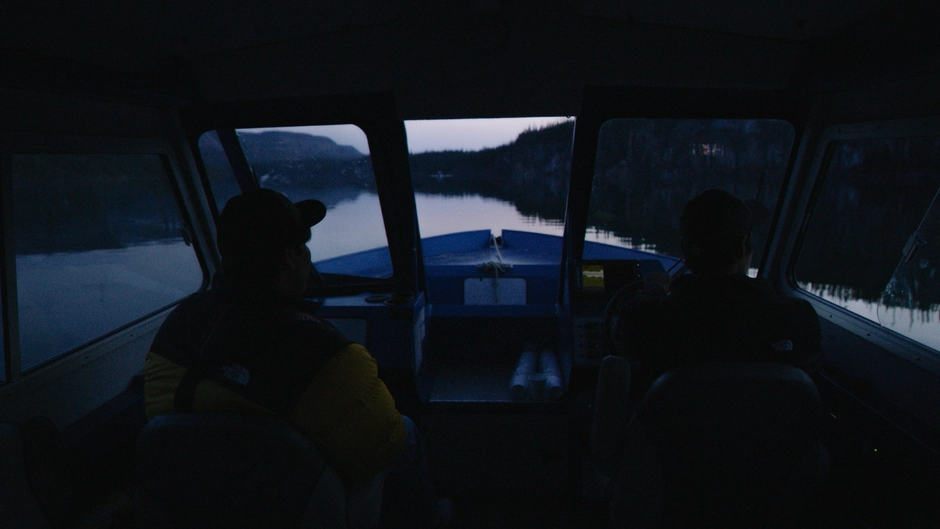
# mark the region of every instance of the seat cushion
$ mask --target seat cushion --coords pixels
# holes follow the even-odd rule
[[[312,495],[325,469],[325,464],[314,446],[288,423],[274,417],[216,413],[188,413],[158,416],[148,423],[138,438],[136,460],[141,494],[169,519],[206,527],[300,527]]]

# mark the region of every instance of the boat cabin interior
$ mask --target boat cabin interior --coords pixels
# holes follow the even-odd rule
[[[940,274],[940,53],[940,8],[924,0],[714,1],[509,0],[289,2],[72,2],[0,0],[0,171],[2,360],[0,364],[0,510],[0,525],[14,527],[140,527],[136,441],[145,424],[142,366],[156,331],[177,302],[209,286],[222,265],[215,243],[217,217],[228,198],[257,187],[274,189],[294,200],[317,198],[329,209],[308,243],[317,274],[306,295],[323,318],[369,349],[400,411],[414,420],[422,434],[435,488],[455,503],[448,527],[595,527],[643,525],[617,510],[590,444],[603,358],[616,351],[608,302],[651,272],[683,273],[677,221],[685,202],[708,188],[727,189],[747,203],[754,218],[752,276],[766,279],[781,294],[809,301],[822,327],[823,363],[808,383],[819,391],[818,436],[829,457],[825,477],[813,490],[800,523],[810,527],[940,527]],[[690,514],[688,526],[707,524]]]

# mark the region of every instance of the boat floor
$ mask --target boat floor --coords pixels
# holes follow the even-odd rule
[[[546,396],[544,391],[534,387],[522,398],[514,398],[511,390],[510,383],[514,370],[514,366],[440,366],[429,369],[428,374],[427,400],[432,403],[441,403],[446,402],[457,403],[484,402],[549,403],[554,401]]]

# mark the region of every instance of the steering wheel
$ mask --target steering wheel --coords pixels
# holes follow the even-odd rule
[[[619,310],[622,303],[632,298],[640,292],[644,285],[644,280],[638,280],[627,284],[615,293],[608,302],[605,309],[601,331],[603,347],[608,354],[619,354],[623,355],[626,349],[626,343],[619,339],[616,334],[617,324],[619,320]]]

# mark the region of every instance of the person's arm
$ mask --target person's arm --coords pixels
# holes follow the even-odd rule
[[[812,376],[818,372],[822,365],[821,331],[818,316],[810,303],[806,300],[791,298],[786,298],[788,327],[793,338],[794,346],[790,363],[802,369]]]
[[[404,448],[406,435],[403,419],[397,410],[393,398],[382,380],[378,378],[376,361],[363,346],[353,343],[338,351],[323,367],[303,394],[292,414],[292,421],[319,446],[326,460],[345,481],[353,482],[368,478],[384,470],[394,462]]]

